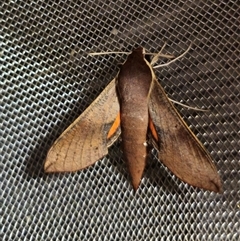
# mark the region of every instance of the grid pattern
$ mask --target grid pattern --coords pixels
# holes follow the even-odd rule
[[[237,241],[240,237],[240,161],[239,128],[240,124],[239,35],[239,9],[237,1],[159,1],[155,0],[107,1],[67,1],[37,1],[3,1],[0,12],[1,16],[0,52],[1,66],[1,126],[0,130],[1,142],[2,179],[1,186],[3,200],[2,225],[2,240],[182,240]],[[220,195],[194,188],[180,181],[165,168],[157,158],[155,149],[151,153],[141,185],[135,195],[130,184],[126,165],[122,157],[121,146],[119,142],[110,147],[108,156],[85,170],[74,173],[46,175],[43,170],[43,162],[49,149],[54,141],[99,94],[118,72],[120,64],[127,58],[123,55],[108,55],[89,57],[88,52],[113,51],[130,51],[138,46],[143,46],[150,52],[158,52],[164,43],[168,42],[164,52],[178,56],[193,42],[193,48],[181,59],[168,66],[155,70],[158,78],[170,98],[194,107],[211,109],[208,113],[195,111],[176,105],[182,116],[213,157],[222,179],[224,192]]]

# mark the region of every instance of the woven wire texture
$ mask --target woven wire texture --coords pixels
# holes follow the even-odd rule
[[[240,152],[239,137],[240,124],[239,11],[238,1],[159,1],[155,0],[135,1],[89,1],[43,1],[2,1],[1,6],[1,49],[0,53],[1,65],[1,126],[0,130],[1,142],[2,240],[182,240],[239,241],[240,219]],[[116,75],[127,56],[123,54],[113,54],[89,57],[88,52],[119,51],[130,51],[139,46],[143,46],[148,52],[155,53],[159,51],[166,41],[166,46],[163,53],[179,56],[193,43],[189,52],[180,59],[168,66],[156,69],[156,76],[170,98],[193,107],[209,109],[209,112],[200,112],[175,104],[181,115],[212,156],[222,180],[224,190],[222,195],[192,187],[176,178],[158,159],[156,150],[151,151],[146,169],[138,191],[134,193],[123,157],[120,140],[110,147],[108,155],[86,169],[73,173],[44,174],[43,164],[49,149],[56,139],[94,100]],[[161,58],[158,63],[164,63],[169,60]]]

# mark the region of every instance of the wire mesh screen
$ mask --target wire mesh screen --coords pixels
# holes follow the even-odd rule
[[[240,121],[239,40],[239,10],[237,1],[138,1],[134,0],[128,1],[42,1],[4,1],[1,5],[1,145],[3,211],[2,215],[2,240],[194,240],[239,241],[240,199],[240,178],[239,131]],[[212,156],[222,180],[224,193],[218,194],[192,187],[176,178],[158,159],[156,151],[152,150],[138,191],[134,193],[121,149],[121,142],[115,143],[109,150],[109,154],[89,168],[74,173],[44,174],[43,164],[49,149],[55,140],[94,100],[116,75],[120,65],[126,59],[126,55],[116,54],[91,57],[88,52],[119,51],[130,51],[139,46],[145,47],[148,52],[157,53],[166,41],[167,44],[163,52],[177,56],[184,52],[192,41],[193,47],[184,57],[168,66],[156,70],[157,78],[170,98],[187,105],[211,110],[207,112],[201,112],[175,105],[182,116]],[[164,63],[167,59],[161,59],[159,63]]]

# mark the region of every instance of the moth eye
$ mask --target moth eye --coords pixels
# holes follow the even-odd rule
[[[148,144],[146,140],[143,144],[144,146],[148,146]]]

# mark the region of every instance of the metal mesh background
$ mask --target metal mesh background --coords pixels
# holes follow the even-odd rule
[[[128,1],[3,1],[1,5],[1,67],[1,117],[2,201],[2,240],[195,240],[215,240],[230,241],[239,240],[240,200],[240,170],[239,139],[240,113],[239,48],[239,16],[238,1],[154,1],[150,0],[138,1],[134,0]],[[181,182],[166,169],[157,159],[155,151],[151,154],[140,188],[135,195],[130,184],[126,165],[123,160],[119,142],[111,147],[107,156],[88,169],[75,173],[46,175],[43,171],[43,163],[48,150],[54,141],[64,130],[100,93],[115,76],[121,63],[127,58],[123,55],[108,55],[93,57],[88,56],[87,52],[112,51],[129,51],[138,46],[143,46],[150,52],[158,52],[166,40],[167,44],[164,52],[178,56],[193,42],[193,47],[183,58],[169,66],[155,70],[158,78],[168,94],[173,99],[195,107],[212,109],[209,113],[198,112],[175,105],[181,114],[211,154],[217,166],[223,182],[224,193],[221,195],[197,189]]]

